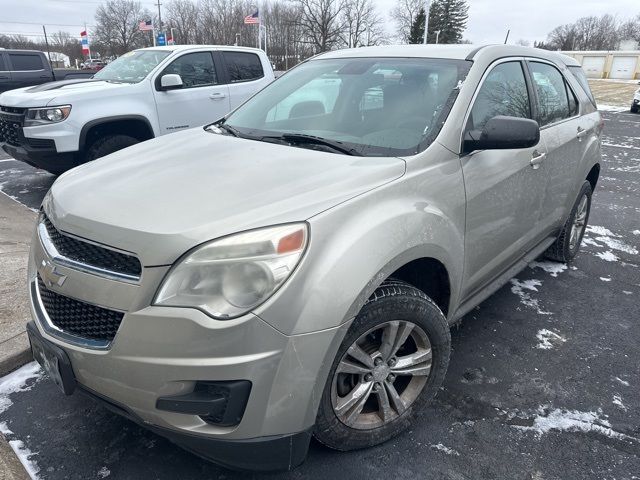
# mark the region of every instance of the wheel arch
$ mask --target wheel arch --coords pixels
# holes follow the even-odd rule
[[[586,177],[586,179],[591,185],[592,191],[595,190],[599,177],[600,171],[600,163],[595,163],[597,164],[593,165]]]
[[[148,140],[155,137],[152,125],[148,119],[141,115],[119,115],[92,120],[83,126],[80,134],[79,143],[79,149],[82,151],[93,143],[93,141],[103,135],[110,134],[123,134],[134,137],[141,141]]]

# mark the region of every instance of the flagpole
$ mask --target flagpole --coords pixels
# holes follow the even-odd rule
[[[261,16],[259,12],[259,6],[258,8],[258,48],[261,49],[262,47],[261,29],[262,30]]]

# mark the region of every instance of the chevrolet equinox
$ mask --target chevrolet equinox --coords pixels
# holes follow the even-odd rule
[[[197,454],[232,468],[265,470],[293,468],[304,460],[311,437],[338,451],[375,446],[406,430],[437,393],[447,370],[451,346],[449,327],[540,255],[562,262],[572,261],[580,246],[600,168],[601,120],[578,62],[556,53],[516,46],[401,46],[349,49],[322,54],[300,64],[216,123],[151,140],[73,169],[58,178],[43,201],[30,253],[29,283],[32,315],[28,328],[33,354],[64,393],[81,392]]]

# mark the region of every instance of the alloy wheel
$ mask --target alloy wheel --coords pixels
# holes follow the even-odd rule
[[[574,251],[583,234],[586,227],[586,220],[588,209],[588,198],[586,194],[584,194],[581,199],[575,214],[571,230],[569,242],[569,248]]]
[[[332,380],[331,397],[334,413],[341,422],[354,429],[374,429],[395,420],[411,407],[425,387],[431,371],[432,359],[432,349],[427,333],[419,326],[409,321],[389,321],[372,328],[357,339],[346,351],[337,366]]]

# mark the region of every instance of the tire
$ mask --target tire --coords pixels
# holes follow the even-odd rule
[[[108,135],[95,140],[87,150],[85,156],[85,161],[88,162],[102,157],[135,144],[139,143],[139,140],[131,136],[115,134],[117,135]]]
[[[566,263],[571,261],[575,257],[579,250],[582,239],[587,226],[591,207],[592,191],[591,184],[586,180],[582,186],[574,205],[567,220],[553,245],[545,252],[545,256],[550,259]],[[571,235],[576,227],[575,237]],[[583,201],[587,203],[582,204]]]
[[[630,112],[633,113],[638,113],[639,109],[638,106],[634,105],[632,105],[630,109]]]
[[[442,384],[448,366],[451,347],[450,331],[446,318],[436,304],[421,291],[406,283],[391,279],[382,284],[367,301],[357,316],[346,335],[333,362],[322,396],[316,419],[314,435],[319,442],[333,449],[345,451],[369,447],[385,442],[407,429],[419,413],[434,397]],[[344,408],[357,389],[368,390],[359,397],[368,396],[364,408],[359,409],[360,402],[356,402],[353,407]],[[403,337],[408,339],[398,347],[386,348],[382,341],[385,336],[400,342]],[[355,344],[368,357],[363,357],[369,365],[355,360],[351,353],[358,354]],[[354,368],[358,373],[344,373],[345,368]],[[387,399],[387,410],[382,407],[383,397]],[[402,405],[393,400],[399,396],[403,401]],[[429,368],[428,348],[432,349]],[[415,372],[407,376],[409,369]],[[391,387],[397,395],[392,394]]]

